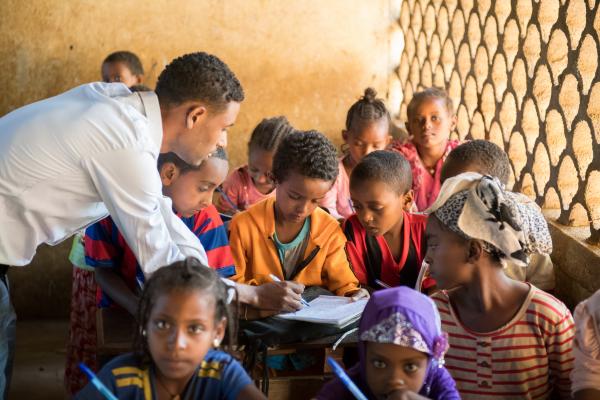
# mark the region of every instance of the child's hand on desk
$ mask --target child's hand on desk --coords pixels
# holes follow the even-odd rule
[[[292,312],[302,308],[301,297],[305,287],[299,283],[291,281],[284,281],[282,282],[274,282],[266,283],[257,287],[258,303],[258,308],[265,310],[272,310],[286,312]]]
[[[352,300],[355,301],[362,299],[367,299],[371,296],[370,295],[367,289],[361,288],[360,289],[352,294]]]

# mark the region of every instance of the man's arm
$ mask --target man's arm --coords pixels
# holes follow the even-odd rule
[[[87,170],[105,206],[133,252],[145,274],[149,275],[159,268],[189,256],[196,257],[206,264],[206,255],[198,239],[170,209],[170,202],[163,197],[161,182],[157,171],[156,160],[149,152],[126,150],[117,150],[98,154],[82,163]]]

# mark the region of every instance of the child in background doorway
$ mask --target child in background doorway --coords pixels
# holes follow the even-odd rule
[[[503,263],[507,260],[524,267],[528,264],[528,256],[533,253],[549,253],[553,247],[547,224],[538,206],[515,193],[506,191],[497,178],[470,172],[447,179],[442,186],[439,197],[431,207],[426,232],[428,250],[425,259],[440,291],[432,296],[441,315],[442,325],[449,335],[450,348],[446,357],[446,366],[453,377],[463,399],[534,398],[570,398],[570,373],[573,367],[572,345],[574,333],[573,317],[565,305],[555,298],[530,284],[511,279],[503,272]]]
[[[141,62],[138,56],[131,52],[127,51],[118,51],[111,54],[105,58],[102,64],[101,69],[102,80],[107,83],[118,82],[122,82],[129,88],[141,84],[143,80],[144,70]]]
[[[414,288],[420,271],[426,249],[424,238],[427,216],[409,213],[413,200],[413,194],[410,163],[401,155],[392,151],[376,151],[366,156],[354,169],[350,179],[350,191],[356,214],[345,221],[342,228],[348,240],[346,250],[349,260],[360,283],[375,289],[381,289],[376,279],[391,287],[402,285]],[[421,285],[426,289],[433,287],[436,283],[428,277]]]
[[[414,200],[418,211],[425,211],[436,199],[440,190],[440,178],[442,166],[450,151],[459,145],[458,141],[449,139],[450,135],[456,126],[456,117],[452,101],[446,91],[432,86],[420,92],[415,93],[407,108],[407,129],[412,139],[405,144],[396,143],[392,144],[393,149],[400,152],[411,164],[413,179]]]
[[[460,399],[455,383],[444,366],[444,355],[448,348],[447,336],[442,330],[439,314],[433,302],[426,296],[408,287],[400,287],[374,292],[365,308],[359,326],[358,341],[359,363],[347,372],[350,377],[370,400],[381,399],[418,399],[448,400]],[[339,378],[335,378],[324,386],[316,397],[319,400],[349,400],[354,398]]]
[[[374,151],[386,149],[391,139],[389,132],[390,128],[390,116],[383,100],[376,97],[377,93],[373,88],[367,88],[361,98],[349,108],[346,118],[346,128],[341,132],[344,142],[343,151],[344,155],[339,160],[339,173],[332,188],[319,204],[324,207],[337,219],[350,217],[354,212],[350,198],[349,177],[353,169],[365,156]]]
[[[273,157],[278,145],[293,129],[284,115],[278,117],[264,119],[257,125],[253,131],[248,144],[248,164],[233,171],[223,184],[216,198],[215,202],[219,211],[225,214],[232,215],[268,197],[274,196],[275,187],[272,176],[272,169]]]
[[[104,366],[98,374],[100,380],[119,400],[150,399],[209,399],[220,400],[265,399],[264,395],[256,388],[240,364],[230,355],[218,349],[234,317],[229,316],[227,287],[215,272],[194,259],[189,258],[157,270],[147,282],[141,297],[137,314],[138,328],[135,341],[135,352],[119,356]],[[105,399],[90,382],[74,399]],[[229,328],[230,342],[235,335]]]
[[[465,172],[475,172],[485,175],[496,176],[505,187],[508,183],[511,172],[510,162],[506,153],[498,146],[490,141],[482,140],[473,140],[460,145],[450,152],[443,166],[441,174],[441,184],[447,179]],[[549,254],[531,254],[529,264],[525,267],[518,266],[513,263],[507,262],[504,270],[509,277],[518,280],[531,283],[538,288],[547,291],[552,291],[555,286],[555,280],[553,264]],[[530,201],[524,197],[523,201]]]

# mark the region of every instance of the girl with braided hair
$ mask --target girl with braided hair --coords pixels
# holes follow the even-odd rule
[[[274,154],[278,145],[293,129],[286,117],[280,116],[262,120],[253,130],[248,146],[248,164],[240,167],[232,172],[222,185],[216,200],[216,205],[220,212],[231,215],[244,210],[250,206],[268,197],[274,196],[275,187],[271,172]]]
[[[265,399],[263,395],[253,384],[250,378],[239,363],[229,354],[218,349],[227,330],[231,344],[234,333],[229,325],[232,321],[227,307],[228,289],[215,271],[208,268],[195,258],[190,258],[174,263],[155,272],[146,283],[139,305],[137,319],[139,325],[135,340],[135,351],[115,358],[98,372],[98,378],[121,400],[134,399],[185,400],[198,398],[231,400],[242,399]],[[75,399],[103,399],[91,383],[76,395]]]
[[[392,140],[389,133],[390,123],[390,116],[383,100],[378,98],[375,90],[370,87],[364,90],[364,95],[349,108],[346,118],[345,128],[342,132],[344,143],[342,147],[343,155],[339,160],[339,174],[332,188],[319,204],[324,207],[337,219],[350,217],[354,212],[350,197],[349,178],[354,167],[368,154],[377,150],[384,150]]]

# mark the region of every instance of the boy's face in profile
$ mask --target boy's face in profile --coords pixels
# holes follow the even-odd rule
[[[399,193],[391,188],[389,185],[381,181],[360,181],[352,185],[350,189],[351,197],[354,209],[359,220],[365,229],[368,235],[374,236],[379,235],[383,235],[403,224],[403,211],[409,211],[412,204],[413,195],[411,190],[406,191],[406,193]]]
[[[210,110],[204,106],[194,106],[189,101],[177,106],[173,110],[174,117],[177,125],[177,135],[172,141],[170,151],[174,152],[184,161],[193,166],[197,166],[219,147],[227,147],[227,131],[234,124],[240,109],[240,102],[231,101],[225,105],[224,109],[214,110]],[[194,109],[189,110],[190,106]]]
[[[316,178],[310,178],[292,170],[288,175],[283,182],[276,183],[276,199],[275,206],[279,213],[278,217],[284,222],[292,223],[296,224],[301,223],[313,212],[318,205],[318,202],[324,198],[327,192],[331,189],[334,182]]]
[[[127,87],[131,87],[137,85],[141,83],[141,76],[133,74],[127,64],[123,62],[107,62],[102,65],[102,80],[107,83],[120,82],[124,83]]]
[[[178,213],[185,217],[189,217],[199,212],[203,209],[211,205],[214,191],[226,178],[228,171],[228,161],[215,157],[210,157],[204,161],[199,169],[195,170],[189,170],[181,175],[178,168],[173,163],[166,163],[162,167],[160,172],[163,185],[163,193],[172,199],[173,206]]]

